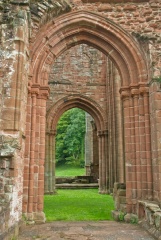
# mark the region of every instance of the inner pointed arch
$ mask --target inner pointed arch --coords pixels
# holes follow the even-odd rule
[[[54,104],[53,105],[48,111],[47,114],[47,129],[54,130],[56,130],[56,126],[61,115],[66,111],[72,108],[79,108],[90,114],[94,120],[98,131],[100,131],[106,129],[106,119],[105,114],[103,110],[99,105],[98,103],[97,103],[93,100],[80,94],[76,94],[74,95],[68,95],[68,96],[61,99]]]

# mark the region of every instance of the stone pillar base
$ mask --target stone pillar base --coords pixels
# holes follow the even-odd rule
[[[99,187],[99,194],[109,194],[108,190],[106,189],[100,189]]]
[[[28,223],[29,224],[34,224],[35,222],[34,223],[34,218],[33,213],[26,213],[22,214],[24,215],[24,221]]]
[[[35,212],[37,213],[33,213],[35,223],[45,223],[46,219],[45,214],[44,212]]]
[[[35,212],[33,213],[24,213],[24,218],[25,222],[27,222],[29,224],[41,223],[45,223],[46,219],[45,214],[44,212]]]
[[[55,189],[52,191],[44,192],[45,195],[56,195],[57,194],[57,190]]]
[[[121,212],[123,211],[113,210],[112,213],[113,219],[116,221],[123,221],[127,223],[131,223],[136,224],[138,223],[138,216],[136,214]]]

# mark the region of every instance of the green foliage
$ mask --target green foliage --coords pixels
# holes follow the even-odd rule
[[[10,239],[12,240],[16,240],[19,239],[15,236],[14,236]]]
[[[138,224],[138,217],[135,215],[131,217],[130,222],[132,224]]]
[[[84,148],[85,128],[85,112],[82,110],[77,108],[73,108],[62,115],[59,121],[57,126],[56,147],[56,161],[57,165],[66,164],[70,164],[74,166],[83,166],[84,164]]]
[[[153,77],[153,81],[155,81],[159,83],[161,83],[161,76],[158,77],[154,78]]]
[[[31,238],[33,239],[40,239],[41,237],[42,236],[36,235]]]
[[[44,211],[48,222],[49,221],[55,221],[59,220],[72,221],[77,221],[96,220],[94,221],[103,220],[112,220],[111,213],[111,212],[114,208],[114,204],[112,196],[108,195],[104,195],[98,194],[98,190],[96,189],[85,189],[83,190],[58,190],[58,194],[56,195],[45,195],[44,198]]]
[[[120,210],[119,217],[119,221],[124,221],[124,216],[125,218],[126,213],[125,213],[121,211]]]
[[[81,167],[74,166],[68,165],[63,165],[61,166],[57,166],[56,169],[56,176],[59,177],[72,177],[85,175],[85,169]]]

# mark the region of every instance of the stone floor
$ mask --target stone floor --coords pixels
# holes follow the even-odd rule
[[[74,222],[69,222],[55,221],[55,222],[38,225],[29,225],[21,229],[21,233],[18,240],[50,240],[153,240],[154,238],[152,237],[144,230],[138,225],[132,224],[127,224],[118,222],[108,221],[102,221],[94,222],[90,221]]]

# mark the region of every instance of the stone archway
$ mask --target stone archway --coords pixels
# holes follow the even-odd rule
[[[62,114],[66,111],[70,109],[75,107],[80,108],[89,113],[93,118],[95,122],[97,130],[99,145],[99,174],[100,181],[99,182],[99,192],[104,194],[108,192],[107,179],[107,175],[108,171],[107,170],[108,166],[107,155],[105,146],[107,145],[107,137],[108,133],[106,127],[106,118],[102,108],[95,102],[90,99],[79,94],[80,95],[70,95],[60,100],[53,105],[47,113],[47,120],[46,143],[46,157],[45,164],[47,169],[46,170],[45,192],[51,193],[55,193],[55,171],[54,173],[55,165],[55,143],[56,127],[59,119]]]
[[[71,47],[81,43],[87,43],[101,51],[110,58],[118,70],[120,77],[121,86],[120,91],[123,107],[124,138],[126,173],[126,198],[127,212],[136,212],[137,199],[152,199],[151,151],[150,140],[149,104],[148,71],[143,53],[134,38],[122,29],[112,22],[96,14],[89,12],[78,11],[63,15],[46,24],[37,35],[31,45],[31,52],[32,54],[30,72],[31,77],[30,81],[28,99],[27,126],[26,135],[27,139],[26,150],[30,154],[26,154],[25,164],[28,171],[28,178],[26,178],[24,190],[24,212],[32,219],[44,219],[43,210],[44,176],[45,142],[45,126],[46,100],[49,92],[48,81],[50,70],[55,58],[63,52]],[[102,150],[100,154],[101,158],[106,146],[103,132],[107,128],[100,128],[101,146]],[[105,167],[103,174],[106,174]],[[101,164],[105,164],[104,159]]]

